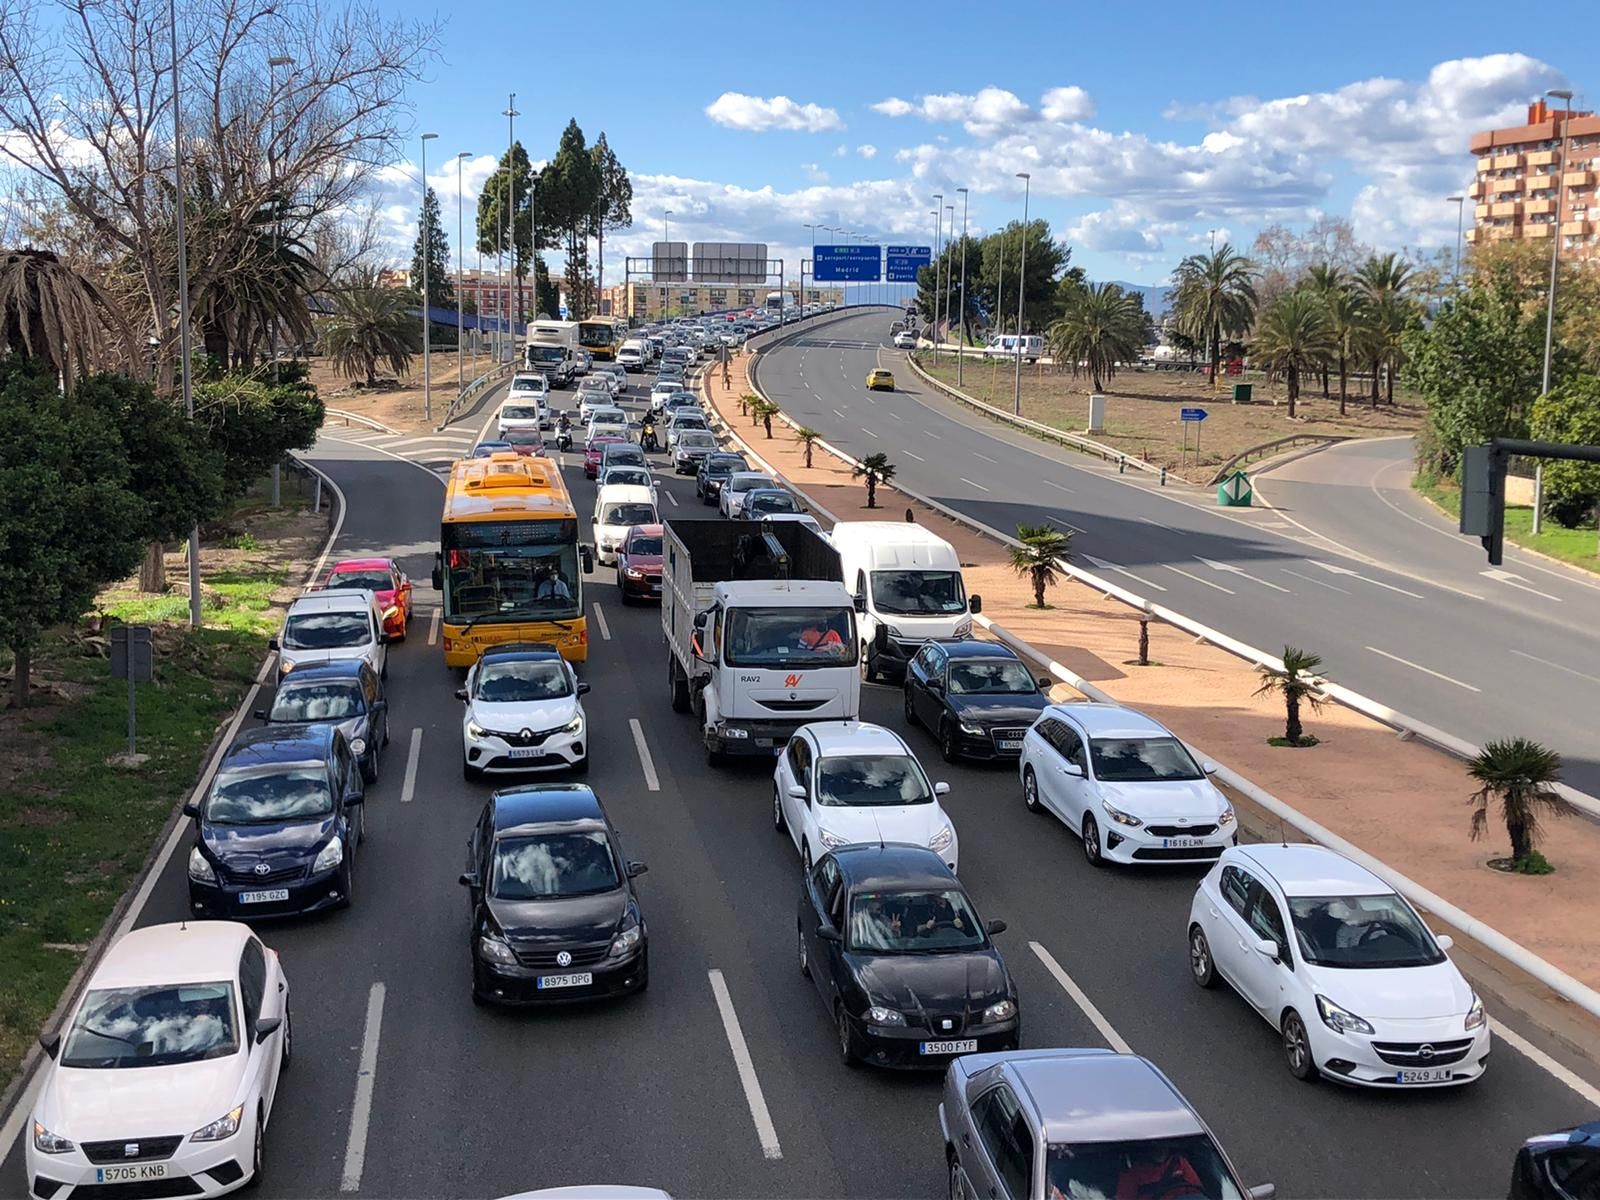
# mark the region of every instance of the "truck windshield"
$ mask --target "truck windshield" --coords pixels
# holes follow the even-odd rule
[[[967,607],[960,572],[942,571],[874,571],[871,576],[873,606],[880,613],[902,615],[944,615],[962,612]]]
[[[857,662],[856,640],[852,628],[852,612],[846,608],[753,608],[734,608],[728,615],[725,643],[725,661],[728,666],[813,668],[853,665]]]

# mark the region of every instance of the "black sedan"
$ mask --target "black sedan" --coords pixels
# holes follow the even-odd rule
[[[1049,703],[1050,679],[1033,677],[1015,653],[998,643],[973,639],[956,641],[928,641],[914,657],[907,670],[904,691],[904,709],[908,724],[920,723],[935,734],[946,762],[962,758],[1013,759],[1020,757],[1023,736]]]
[[[702,461],[696,475],[696,493],[705,504],[712,505],[717,503],[722,485],[731,474],[750,470],[743,456],[735,453],[717,452],[706,456]]]
[[[255,710],[255,718],[274,725],[337,725],[347,738],[350,751],[357,756],[365,783],[377,782],[381,751],[390,741],[383,679],[364,659],[342,660],[302,668],[285,678],[276,691],[270,708]]]
[[[647,931],[632,881],[647,868],[623,857],[620,839],[593,790],[582,784],[541,784],[502,789],[489,798],[469,840],[466,870],[459,879],[469,892],[473,1002],[542,1005],[643,991],[648,983]]]
[[[957,1055],[1016,1049],[1021,1035],[1016,986],[990,936],[1004,931],[1004,921],[981,922],[966,891],[938,855],[924,848],[895,844],[842,847],[826,855],[804,876],[797,925],[800,972],[813,980],[832,1018],[839,1057],[847,1066],[863,1061],[882,1066],[943,1068]]]
[[[1572,1129],[1530,1138],[1520,1150],[1515,1161],[1509,1195],[1510,1200],[1597,1200],[1600,1196],[1600,1122],[1592,1122]]]

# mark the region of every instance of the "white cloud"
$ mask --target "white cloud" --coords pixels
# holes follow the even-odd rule
[[[960,122],[968,133],[979,138],[995,137],[1012,128],[1036,120],[1038,115],[1011,91],[988,85],[975,94],[944,93],[921,96],[915,104],[893,97],[872,105],[875,111],[894,117],[914,114],[929,122]]]
[[[827,183],[830,177],[828,172],[820,167],[818,163],[800,163],[801,170],[811,182],[820,183]]]
[[[1165,249],[1164,238],[1181,233],[1185,227],[1178,222],[1152,220],[1148,212],[1132,205],[1116,202],[1111,208],[1086,214],[1066,231],[1067,240],[1076,248],[1092,251],[1128,254],[1157,254]]]
[[[1070,122],[1090,119],[1094,116],[1095,108],[1093,100],[1085,90],[1076,86],[1054,87],[1045,92],[1041,100],[1040,113],[1046,120],[1058,122]]]
[[[772,129],[815,133],[844,129],[844,124],[836,110],[811,103],[800,104],[786,96],[778,96],[768,99],[735,92],[725,92],[703,110],[713,121],[728,128],[749,132],[760,132]]]
[[[901,117],[916,111],[916,106],[898,97],[891,97],[870,106],[872,110],[890,117]]]
[[[838,145],[832,153],[834,157],[846,157],[849,152],[849,147],[845,145]]]
[[[876,157],[878,153],[878,148],[874,145],[869,143],[857,146],[856,152],[860,157],[870,160]]]

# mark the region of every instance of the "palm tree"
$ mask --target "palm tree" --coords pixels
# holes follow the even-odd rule
[[[1497,800],[1511,844],[1513,864],[1521,865],[1529,859],[1540,836],[1540,815],[1568,816],[1576,810],[1553,786],[1560,781],[1562,762],[1559,754],[1523,736],[1486,744],[1468,766],[1469,775],[1481,785],[1470,799],[1475,806],[1471,821],[1471,837],[1477,841],[1487,829],[1490,799]]]
[[[1347,292],[1350,284],[1349,278],[1342,269],[1327,260],[1311,265],[1301,285],[1317,296],[1326,306],[1331,306],[1334,298]],[[1324,363],[1320,372],[1323,399],[1330,399],[1328,363]]]
[[[398,289],[361,287],[334,293],[334,311],[322,326],[323,351],[332,358],[335,369],[347,379],[363,375],[368,386],[376,386],[378,365],[383,364],[398,375],[408,373],[411,357],[418,352],[421,328],[420,319],[411,312],[414,302],[412,294]]]
[[[866,456],[852,468],[852,478],[864,478],[867,492],[867,508],[871,509],[876,507],[876,488],[879,483],[886,483],[894,476],[896,468],[889,462],[886,454],[881,452]]]
[[[1314,711],[1321,712],[1321,698],[1317,691],[1320,681],[1318,676],[1322,663],[1320,656],[1285,645],[1281,669],[1264,664],[1258,666],[1259,685],[1254,694],[1258,696],[1279,693],[1284,699],[1286,710],[1284,741],[1291,746],[1309,745],[1301,723],[1300,705],[1306,702]]]
[[[1400,338],[1409,318],[1410,302],[1404,293],[1413,281],[1414,269],[1408,260],[1395,253],[1370,256],[1357,273],[1357,282],[1367,302],[1375,335],[1368,346],[1373,372],[1371,403],[1376,408],[1379,394],[1378,373],[1387,366],[1386,388],[1388,403],[1393,403],[1394,375],[1398,367],[1400,354]]]
[[[812,468],[813,448],[815,443],[821,440],[821,433],[809,427],[801,426],[795,430],[795,439],[802,444],[804,452],[804,466],[808,469]]]
[[[239,236],[240,246],[227,271],[220,274],[195,297],[194,316],[206,351],[230,366],[248,365],[273,351],[274,332],[280,345],[294,346],[308,341],[315,333],[306,301],[320,275],[308,249],[291,230],[273,228],[281,219],[272,205],[266,205],[255,214]]]
[[[1176,272],[1173,294],[1177,322],[1182,331],[1205,344],[1209,353],[1213,383],[1217,380],[1224,335],[1242,336],[1251,326],[1257,302],[1254,282],[1257,272],[1252,260],[1236,253],[1231,244],[1226,243],[1212,253],[1191,255],[1181,262]]]
[[[1361,294],[1351,288],[1345,287],[1325,295],[1323,300],[1334,345],[1333,358],[1338,367],[1340,416],[1346,415],[1348,370],[1349,363],[1359,357],[1371,332],[1369,313]]]
[[[1009,564],[1016,575],[1029,580],[1034,591],[1034,607],[1044,610],[1046,590],[1060,580],[1060,561],[1069,556],[1072,534],[1049,525],[1018,525],[1017,538],[1022,544],[1009,548]]]
[[[1070,361],[1074,377],[1079,373],[1081,363],[1091,376],[1094,392],[1104,391],[1105,381],[1114,378],[1116,363],[1137,360],[1143,341],[1142,309],[1137,299],[1113,283],[1086,286],[1073,294],[1063,316],[1047,329],[1050,351],[1056,362]]]
[[[1319,298],[1305,288],[1281,294],[1262,314],[1252,347],[1254,353],[1268,366],[1286,373],[1290,419],[1296,417],[1302,371],[1313,371],[1327,362],[1334,348],[1333,336],[1325,307]]]
[[[137,361],[131,329],[110,296],[91,280],[64,263],[51,251],[20,249],[0,253],[0,350],[46,363],[60,379],[64,389],[70,391],[79,377],[117,365],[132,368]]]

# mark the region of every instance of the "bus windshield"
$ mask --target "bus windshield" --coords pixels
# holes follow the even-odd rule
[[[582,614],[575,520],[557,519],[519,522],[454,524],[444,526],[444,622],[491,623],[575,619]]]
[[[585,322],[578,325],[578,341],[581,346],[589,348],[611,348],[616,338],[615,327],[609,322]]]

